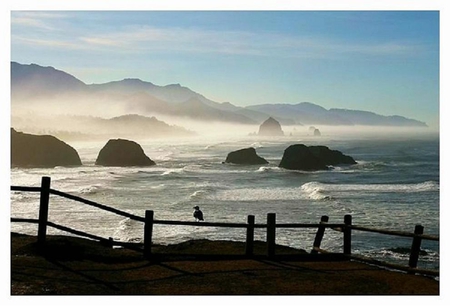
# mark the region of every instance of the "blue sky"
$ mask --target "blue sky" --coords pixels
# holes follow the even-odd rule
[[[430,126],[437,126],[439,115],[439,11],[433,11],[41,11],[13,11],[11,13],[11,60],[25,64],[34,63],[66,71],[86,83],[100,83],[128,78],[138,78],[159,85],[179,83],[217,102],[227,101],[240,106],[268,103],[296,103],[308,101],[329,108],[341,108],[367,110],[386,115],[401,115],[427,122]]]

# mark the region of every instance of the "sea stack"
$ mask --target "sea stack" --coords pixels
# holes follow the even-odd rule
[[[256,154],[256,150],[254,148],[250,147],[250,148],[241,149],[236,151],[230,152],[227,156],[225,163],[241,164],[250,165],[268,164],[268,161],[261,157]]]
[[[273,118],[271,117],[262,123],[259,129],[258,135],[261,136],[284,136],[284,133],[279,122]]]
[[[328,170],[330,166],[343,165],[352,165],[357,163],[352,157],[345,155],[341,152],[336,150],[331,150],[325,146],[311,146],[309,147],[302,144],[290,145],[286,150],[285,150],[281,161],[279,167],[287,169],[309,171]]]
[[[107,143],[101,150],[99,154],[95,163],[96,165],[109,166],[151,166],[155,165],[155,162],[151,160],[148,156],[146,156],[141,146],[137,143],[133,141],[122,139],[110,139]]]
[[[79,156],[76,150],[71,146],[51,135],[35,135],[18,132],[11,128],[11,166],[14,167],[44,167],[42,168],[61,166],[79,166],[82,164]]]

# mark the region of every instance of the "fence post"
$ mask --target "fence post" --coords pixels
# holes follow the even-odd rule
[[[274,213],[268,213],[267,216],[267,238],[266,236],[267,242],[267,256],[272,258],[275,254],[275,248],[276,228],[276,214]]]
[[[352,216],[350,215],[345,215],[344,217],[344,221],[345,227],[344,225],[343,241],[344,239],[343,244],[344,244],[343,249],[344,254],[349,255],[351,255],[351,230],[350,226],[352,225]]]
[[[318,229],[315,238],[312,251],[311,250],[311,254],[317,254],[321,244],[322,239],[324,235],[325,230],[325,226],[323,225],[322,225],[318,227]],[[322,216],[320,222],[320,224],[323,224],[328,222],[329,218],[328,216]]]
[[[420,250],[422,238],[417,236],[416,235],[413,239],[411,247],[409,262],[409,267],[412,268],[416,268],[417,266]],[[416,225],[415,227],[414,234],[417,235],[422,235],[424,231],[424,227],[420,225]],[[414,274],[415,273],[411,271],[407,272],[410,274]]]
[[[154,211],[150,210],[146,210],[145,213],[144,235],[144,256],[146,259],[150,259],[151,255],[152,236],[153,228],[153,223]]]
[[[252,256],[253,254],[254,240],[254,234],[255,216],[253,215],[248,215],[247,220],[247,226],[246,239],[245,252],[246,256]]]
[[[38,246],[42,248],[45,244],[46,238],[47,223],[48,219],[49,201],[50,189],[51,178],[44,176],[41,180],[40,203],[39,212],[38,235]]]

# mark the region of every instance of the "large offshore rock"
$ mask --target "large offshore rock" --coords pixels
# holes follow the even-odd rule
[[[328,170],[329,166],[344,165],[349,165],[356,164],[356,162],[352,157],[345,155],[341,152],[336,150],[331,150],[325,146],[311,146],[309,147],[302,144],[290,145],[285,151],[279,166],[286,169],[307,171]]]
[[[11,167],[44,167],[67,166],[78,166],[82,164],[79,156],[76,150],[71,146],[51,135],[35,135],[18,132],[11,128]]]
[[[339,165],[351,165],[356,164],[356,161],[351,157],[347,155],[345,155],[341,152],[337,150],[332,150],[325,146],[310,146],[309,148],[312,153],[319,158],[325,163],[328,165],[334,166]]]
[[[250,147],[250,148],[241,149],[236,151],[231,152],[228,154],[225,162],[227,163],[242,164],[253,165],[264,164],[268,164],[268,161],[261,157],[256,154],[256,150],[254,148]]]
[[[284,136],[284,133],[279,122],[271,117],[270,117],[260,125],[259,131],[258,134],[260,136]]]
[[[146,156],[141,146],[137,143],[133,141],[122,139],[110,139],[107,143],[100,151],[95,163],[96,165],[111,166],[150,166],[155,165],[155,162],[151,160],[148,156]]]

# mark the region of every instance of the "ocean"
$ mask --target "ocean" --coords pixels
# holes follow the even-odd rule
[[[155,219],[194,221],[192,214],[194,206],[199,205],[207,222],[229,222],[246,223],[247,215],[254,215],[257,223],[265,223],[267,213],[276,213],[276,223],[318,223],[322,215],[328,215],[330,223],[342,223],[345,214],[351,214],[355,225],[401,231],[413,232],[416,224],[424,226],[424,234],[439,235],[439,134],[388,137],[381,135],[374,136],[336,135],[331,134],[318,137],[301,135],[280,137],[231,136],[219,138],[207,137],[196,137],[181,139],[137,140],[147,154],[158,165],[150,167],[104,167],[95,165],[96,156],[106,142],[67,142],[78,151],[84,165],[79,167],[58,167],[50,169],[11,169],[11,185],[40,186],[41,176],[51,176],[51,188],[69,193],[143,217],[146,210],[154,210]],[[112,237],[117,240],[142,242],[143,236],[143,224],[90,206],[51,195],[49,221],[104,237]],[[357,161],[357,165],[336,167],[328,171],[309,172],[286,170],[278,167],[284,151],[289,145],[299,143],[310,145],[323,145],[351,156]],[[352,233],[352,252],[388,261],[407,265],[411,239],[358,231]],[[155,225],[153,236],[156,243],[171,244],[193,239],[230,240],[245,241],[245,229],[235,229],[183,226]],[[316,229],[277,229],[276,243],[311,251]],[[37,193],[11,192],[11,217],[37,218],[39,198]],[[270,162],[262,167],[223,164],[228,152],[253,146],[259,155]],[[422,248],[425,252],[420,257],[419,268],[439,269],[439,242],[423,241]],[[342,233],[327,229],[321,247],[330,251],[342,251]],[[36,235],[37,225],[11,222],[11,231]],[[265,240],[265,230],[255,229],[255,239]],[[48,228],[48,234],[63,234],[57,230]]]

